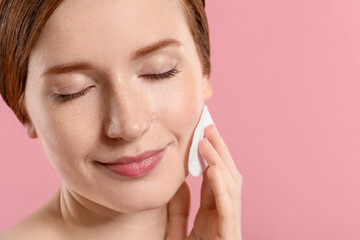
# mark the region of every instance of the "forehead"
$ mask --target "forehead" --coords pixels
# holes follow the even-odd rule
[[[99,59],[107,60],[116,58],[120,61],[124,61],[137,49],[165,38],[175,38],[184,43],[189,40],[190,34],[181,7],[179,0],[70,0],[64,0],[54,12],[46,24],[33,50],[34,54],[41,57],[42,61],[46,61],[46,65],[77,59],[93,57]]]

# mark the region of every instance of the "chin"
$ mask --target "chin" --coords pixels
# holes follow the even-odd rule
[[[153,194],[151,196],[147,196],[143,195],[143,196],[137,198],[133,198],[121,199],[121,200],[120,202],[119,200],[115,206],[114,210],[121,212],[129,213],[133,213],[152,210],[160,208],[168,204],[172,196],[172,194],[161,195]]]
[[[162,184],[154,184],[151,186],[143,186],[139,188],[128,189],[124,194],[118,194],[114,199],[111,205],[114,206],[114,209],[120,212],[132,213],[150,210],[160,208],[168,204],[168,203],[175,194],[185,179],[179,177],[176,181],[174,177],[172,181],[163,181]]]

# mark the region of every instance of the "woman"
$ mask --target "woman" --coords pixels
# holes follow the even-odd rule
[[[241,240],[240,217],[240,198],[242,179],[225,144],[212,124],[205,129],[205,139],[200,142],[198,150],[209,165],[203,173],[201,204],[191,234],[187,236],[187,219],[189,211],[189,190],[185,180],[188,174],[187,159],[193,133],[205,103],[211,98],[209,38],[204,3],[200,0],[113,0],[105,1],[53,0],[43,1],[1,0],[0,8],[1,24],[0,90],[3,98],[25,127],[29,138],[39,138],[52,165],[62,180],[61,186],[53,197],[41,208],[2,234],[0,239],[206,239]],[[115,172],[111,164],[128,161],[127,156],[137,156],[144,153],[156,154],[159,163],[142,166],[143,171],[132,171],[128,168]]]

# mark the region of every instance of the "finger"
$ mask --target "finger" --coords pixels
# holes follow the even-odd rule
[[[217,152],[209,141],[208,142],[206,138],[205,139],[200,141],[199,146],[199,151],[200,153],[208,163],[210,165],[217,165],[220,171],[222,176],[224,179],[226,188],[232,199],[237,200],[240,198],[240,188],[233,178],[228,169],[225,165],[223,160],[222,160]]]
[[[185,180],[168,204],[168,218],[166,236],[165,240],[182,240],[186,238],[187,234],[188,218],[190,210],[190,192],[189,187]]]
[[[208,171],[208,178],[215,196],[216,205],[219,218],[218,225],[220,237],[222,239],[233,239],[233,233],[235,220],[236,214],[235,216],[234,210],[233,203],[226,189],[225,183],[223,178],[219,169],[216,165],[212,165]]]
[[[210,143],[205,139],[200,141],[199,146],[199,152],[209,164],[205,175],[203,173],[204,185],[210,184],[212,195],[207,188],[205,188],[207,196],[202,191],[202,205],[208,204],[207,206],[210,210],[214,208],[214,206],[208,203],[215,200],[215,204],[216,210],[219,215],[219,230],[222,229],[219,233],[224,234],[220,237],[223,239],[233,239],[237,232],[242,232],[239,228],[241,225],[240,217],[241,213],[241,188],[235,183],[233,178],[219,155]]]
[[[211,185],[208,178],[208,171],[209,167],[207,167],[204,171],[202,177],[203,175],[203,179],[201,187],[200,207],[200,208],[211,209],[215,209],[216,207],[215,196],[212,189]]]
[[[211,124],[211,125],[205,128],[204,134],[205,136],[210,142],[216,151],[217,152],[232,176],[235,180],[235,181],[238,185],[242,185],[242,181],[243,181],[242,177],[230,153],[228,148],[223,139],[216,128],[214,124]]]
[[[231,200],[232,204],[232,214],[230,222],[232,225],[230,232],[237,232],[237,235],[239,235],[238,232],[241,232],[240,225],[241,227],[241,192],[242,184],[238,184],[234,179],[226,167],[224,162],[218,154],[210,142],[207,142],[205,137],[204,145],[200,147],[209,148],[207,151],[208,155],[213,157],[204,158],[211,164],[217,166],[220,173],[221,182],[226,186],[224,187],[227,191],[227,193]],[[215,202],[217,198],[215,194]]]

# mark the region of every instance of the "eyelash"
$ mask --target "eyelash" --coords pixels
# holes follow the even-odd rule
[[[174,68],[167,72],[160,74],[154,74],[142,75],[146,78],[152,80],[156,80],[169,78],[173,77],[179,73],[180,71],[176,69],[176,65]]]
[[[84,96],[87,92],[91,91],[91,88],[95,86],[90,86],[92,87],[89,87],[79,92],[72,94],[67,95],[59,94],[55,95],[55,99],[60,103],[62,103],[70,101],[77,98],[81,96]]]
[[[56,94],[55,96],[56,102],[57,100],[60,104],[61,103],[67,102],[80,97],[81,96],[83,96],[91,90],[94,86],[91,86],[79,92],[72,94],[66,95],[60,94]],[[155,80],[159,80],[164,79],[171,78],[175,76],[182,71],[177,70],[175,65],[175,67],[174,68],[167,72],[159,74],[153,74],[141,75],[146,79],[148,79],[152,81]]]

